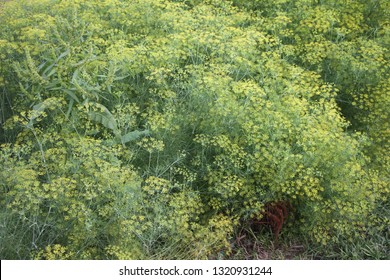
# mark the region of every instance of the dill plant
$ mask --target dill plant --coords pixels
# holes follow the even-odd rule
[[[40,0],[36,1],[13,1],[1,7],[0,18],[6,28],[0,30],[1,144],[1,214],[0,254],[2,258],[91,259],[207,258],[230,254],[235,231],[253,218],[261,218],[266,203],[284,200],[293,204],[294,218],[286,229],[299,237],[320,244],[340,244],[340,240],[360,240],[388,230],[389,220],[383,212],[388,202],[388,127],[386,112],[388,82],[385,13],[386,2],[370,3],[343,1],[200,1],[74,1]],[[10,242],[18,245],[13,248],[7,246]],[[354,15],[344,12],[353,9]]]

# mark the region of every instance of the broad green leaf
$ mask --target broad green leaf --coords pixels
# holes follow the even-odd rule
[[[130,132],[122,136],[121,137],[121,143],[124,144],[128,143],[128,142],[136,140],[141,137],[144,136],[146,136],[150,134],[149,130],[144,130],[142,131],[137,130]]]
[[[62,90],[65,91],[71,98],[79,103],[80,103],[80,101],[73,91],[72,90],[64,89]]]
[[[112,130],[116,136],[119,132],[119,131],[116,120],[115,119],[109,110],[103,105],[98,103],[94,103],[95,107],[96,107],[101,110],[99,111],[95,111],[89,112],[89,115],[90,119],[101,124],[105,127]]]

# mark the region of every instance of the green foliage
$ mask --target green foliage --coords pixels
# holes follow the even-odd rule
[[[230,242],[236,230],[255,217],[261,219],[265,203],[288,200],[292,205],[294,216],[286,229],[297,236],[323,245],[338,245],[344,240],[375,240],[375,235],[382,237],[389,228],[388,210],[389,186],[389,131],[388,6],[387,1],[287,1],[283,0],[263,1],[122,1],[116,0],[94,1],[38,0],[34,1],[11,1],[0,8],[0,19],[4,27],[0,31],[0,165],[0,223],[0,256],[4,258],[71,259],[90,259],[207,258],[221,253],[227,255],[232,251]],[[375,258],[376,252],[370,252],[366,257]]]

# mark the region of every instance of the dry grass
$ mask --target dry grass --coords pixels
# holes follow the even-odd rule
[[[279,259],[310,259],[313,257],[305,255],[306,247],[298,242],[286,241],[276,241],[273,235],[262,232],[255,232],[248,230],[244,232],[241,232],[240,236],[232,242],[232,250],[233,252],[230,258],[235,259],[245,259],[249,260],[258,259],[266,260]]]

